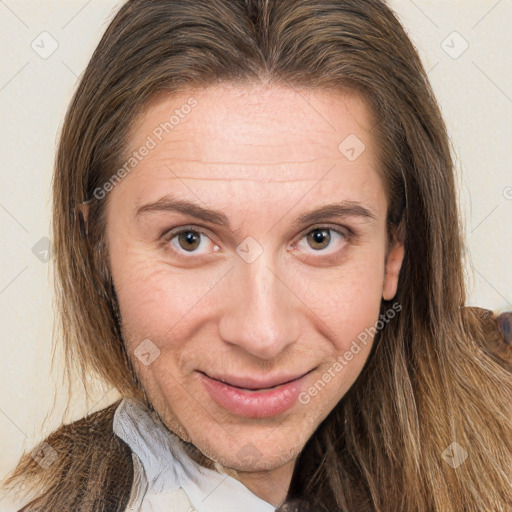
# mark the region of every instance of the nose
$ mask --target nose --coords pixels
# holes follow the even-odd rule
[[[247,352],[259,358],[269,360],[273,359],[297,341],[300,335],[299,320],[301,302],[278,272],[270,268],[269,261],[264,251],[252,264],[242,260],[237,261],[236,266],[228,275],[223,288],[223,313],[219,326],[219,333],[224,342],[241,347]]]

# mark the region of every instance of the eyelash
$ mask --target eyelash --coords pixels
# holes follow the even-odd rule
[[[319,225],[313,226],[306,231],[302,233],[298,239],[300,241],[309,234],[314,231],[325,231],[334,232],[342,236],[346,243],[350,243],[355,236],[355,233],[347,227],[335,226],[328,224],[324,225]],[[196,233],[202,234],[208,238],[211,238],[209,234],[204,230],[193,225],[184,225],[166,232],[163,236],[164,242],[171,245],[174,252],[179,255],[187,254],[188,252],[175,248],[171,242],[174,238],[184,232],[190,231]],[[316,252],[321,253],[326,252],[326,249],[320,249]],[[194,257],[194,253],[189,251],[190,257]],[[327,256],[333,256],[332,252],[324,255]],[[297,242],[294,242],[294,248],[295,246]],[[340,251],[336,251],[335,254]]]

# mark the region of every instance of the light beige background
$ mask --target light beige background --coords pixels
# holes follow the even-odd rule
[[[30,448],[61,423],[64,397],[58,362],[54,374],[50,376],[52,315],[51,262],[44,262],[44,239],[49,236],[50,181],[56,141],[66,108],[76,84],[104,30],[121,3],[108,0],[45,1],[0,0],[2,59],[0,91],[2,130],[0,213],[2,262],[0,275],[1,365],[0,433],[2,438],[0,478],[12,467],[24,448]],[[454,146],[460,184],[459,197],[466,228],[466,241],[470,257],[467,261],[469,304],[499,310],[512,309],[512,152],[512,69],[511,52],[512,0],[392,0],[390,4],[398,14],[419,51],[445,117]],[[69,417],[82,417],[87,411],[102,408],[117,397],[114,391],[100,388],[87,404],[79,396]],[[51,50],[52,38],[59,46],[47,59],[39,55]],[[55,393],[58,400],[43,429],[42,422],[54,404]]]

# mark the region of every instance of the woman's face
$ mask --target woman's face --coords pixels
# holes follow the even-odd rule
[[[387,203],[374,142],[370,136],[371,117],[363,101],[353,93],[309,92],[271,86],[222,86],[155,99],[137,120],[130,141],[130,169],[108,194],[106,233],[112,274],[121,312],[123,335],[129,356],[154,407],[171,430],[226,467],[245,472],[272,470],[293,462],[313,432],[355,381],[367,358],[373,340],[369,332],[378,322],[381,299],[393,299],[404,248],[397,245],[389,254],[387,274],[385,256]]]

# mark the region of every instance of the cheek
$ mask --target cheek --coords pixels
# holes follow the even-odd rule
[[[157,257],[154,252],[135,245],[121,248],[112,245],[110,255],[112,274],[121,313],[125,340],[128,345],[135,344],[146,338],[153,339],[160,344],[169,339],[173,340],[172,348],[178,348],[182,340],[190,338],[191,323],[198,319],[199,313],[203,317],[210,315],[212,305],[209,292],[223,276],[224,269],[201,269],[187,270],[173,267]],[[216,291],[218,300],[220,286]]]
[[[369,328],[375,325],[379,315],[382,297],[382,289],[384,277],[384,252],[379,245],[359,252],[357,256],[344,264],[328,272],[320,279],[308,278],[304,280],[299,276],[295,277],[295,291],[301,296],[308,307],[321,321],[319,325],[326,337],[330,339],[337,351],[345,351],[358,336]]]
[[[384,273],[384,266],[378,250],[370,258],[361,258],[356,262],[338,270],[330,279],[309,288],[308,304],[318,317],[317,325],[329,342],[331,354],[320,369],[318,377],[302,394],[299,398],[302,404],[316,407],[322,414],[322,418],[335,407],[338,402],[349,390],[361,372],[370,352],[379,315],[382,296],[382,284]]]

